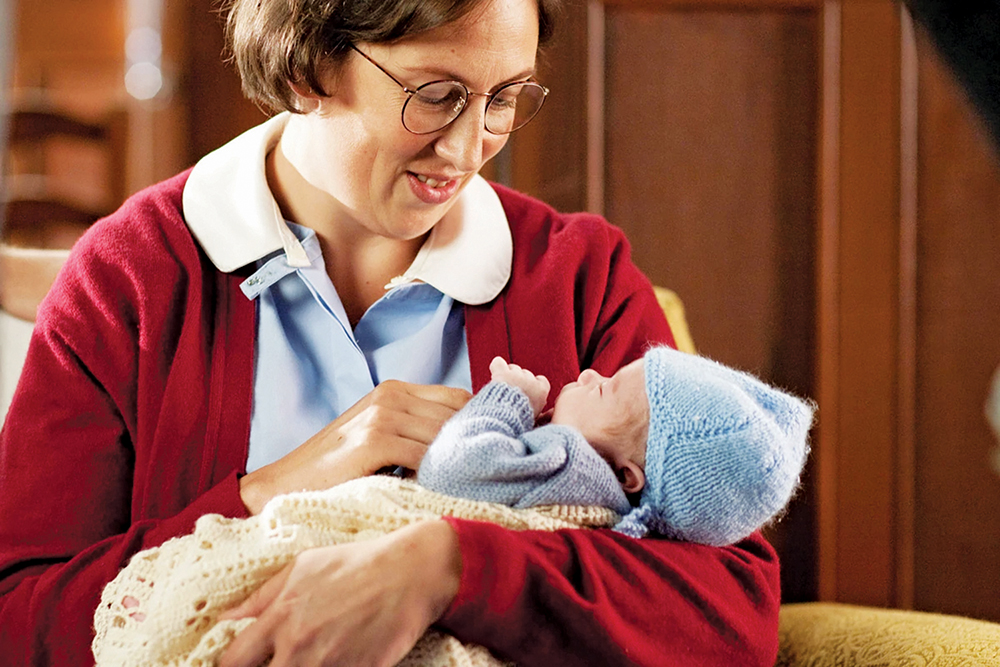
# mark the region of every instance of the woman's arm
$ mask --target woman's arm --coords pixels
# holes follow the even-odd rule
[[[199,515],[209,513],[244,517],[235,470],[225,462],[242,454],[212,440],[206,432],[207,372],[197,361],[205,357],[206,322],[191,272],[181,272],[180,263],[197,270],[199,258],[188,236],[188,248],[171,247],[168,231],[138,222],[171,207],[163,192],[178,182],[129,205],[116,221],[100,223],[81,240],[41,308],[18,387],[0,438],[0,665],[90,665],[91,622],[102,588],[136,551],[190,531]]]
[[[758,533],[732,547],[720,548],[654,539],[635,540],[607,530],[565,530],[552,533],[510,531],[488,523],[451,519],[420,523],[370,541],[307,551],[225,618],[255,616],[259,619],[236,638],[223,657],[221,667],[252,667],[273,655],[272,667],[285,667],[307,658],[330,664],[396,664],[431,624],[465,642],[485,645],[499,657],[525,667],[560,665],[689,665],[693,667],[741,665],[771,667],[777,652],[777,614],[780,597],[775,553]]]
[[[0,438],[0,646],[0,665],[91,665],[90,644],[92,638],[91,621],[102,589],[135,552],[190,531],[201,514],[216,513],[235,517],[247,514],[239,498],[235,471],[189,500],[179,512],[153,517],[141,505],[156,498],[133,497],[135,451],[120,414],[111,406],[112,401],[59,337],[44,330],[33,340],[25,367],[26,372]],[[188,474],[175,458],[164,459],[158,473],[165,476]],[[132,513],[146,513],[145,518],[133,518]]]
[[[172,517],[130,521],[128,508],[139,500],[130,496],[130,480],[134,475],[127,437],[120,428],[114,438],[110,425],[116,422],[113,411],[99,411],[101,391],[84,372],[56,374],[74,403],[58,402],[68,414],[87,414],[87,423],[60,436],[69,443],[52,456],[42,456],[33,439],[16,436],[29,434],[27,427],[19,429],[21,412],[36,403],[28,399],[36,392],[32,382],[21,393],[25,396],[4,433],[0,466],[5,481],[0,500],[0,642],[0,665],[90,665],[91,621],[102,589],[136,552],[190,532],[199,516],[213,512],[229,517],[247,517],[235,471]],[[398,426],[401,420],[386,416],[379,401],[368,396],[325,430],[325,463],[335,468],[341,476],[351,473],[370,474],[385,463],[417,467],[419,456],[393,450],[393,437],[368,437],[363,448],[344,445],[357,439],[358,420],[369,435],[387,422]],[[41,377],[52,348],[38,344],[30,357],[30,374]],[[190,475],[175,461],[165,456],[158,467],[167,485],[173,476]],[[450,596],[435,606],[427,624],[440,614]],[[49,420],[35,420],[51,434],[57,430]],[[416,447],[421,454],[425,445],[412,441],[404,449]],[[425,581],[430,570],[425,566],[419,576]],[[58,442],[61,438],[52,436],[38,442]],[[317,463],[306,469],[315,472],[323,467]],[[379,581],[386,580],[385,570],[378,570]],[[436,550],[427,551],[439,563]],[[408,385],[398,390],[418,389]]]
[[[732,547],[718,548],[651,538],[636,540],[608,530],[566,530],[553,533],[516,533],[485,523],[448,519],[458,536],[463,566],[459,594],[436,626],[465,642],[485,644],[500,657],[524,667],[569,664],[615,665],[772,666],[777,652],[777,616],[780,599],[777,559],[773,550],[758,533]]]

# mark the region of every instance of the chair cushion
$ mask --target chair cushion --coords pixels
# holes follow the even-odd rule
[[[780,648],[776,667],[868,666],[872,667],[919,666],[923,667],[1000,666],[1000,624],[955,616],[912,611],[892,610],[832,603],[798,603],[783,605],[780,612]]]

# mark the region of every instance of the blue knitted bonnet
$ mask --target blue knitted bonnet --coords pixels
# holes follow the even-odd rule
[[[685,353],[666,347],[655,347],[644,355],[645,386],[651,409],[645,468],[646,481],[639,504],[615,528],[620,531],[640,538],[649,531],[677,539],[715,545],[731,544],[747,536],[783,509],[796,487],[808,451],[807,438],[813,415],[813,407],[746,374],[700,356]]]

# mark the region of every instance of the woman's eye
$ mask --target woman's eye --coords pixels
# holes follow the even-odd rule
[[[497,111],[510,111],[515,109],[517,105],[517,100],[516,96],[510,95],[495,97],[490,107],[492,107]]]
[[[421,104],[430,107],[449,108],[462,105],[464,101],[462,95],[455,89],[442,90],[444,91],[437,90],[421,91],[416,96],[417,101]]]

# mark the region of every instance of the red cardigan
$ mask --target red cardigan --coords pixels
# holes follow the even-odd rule
[[[97,224],[79,243],[40,311],[20,384],[0,437],[0,666],[91,665],[92,618],[102,589],[135,552],[191,531],[200,515],[246,516],[238,491],[238,476],[245,471],[252,395],[255,307],[237,288],[245,273],[224,274],[216,270],[192,238],[180,214],[185,173],[134,196],[115,214]],[[464,566],[459,595],[437,625],[460,639],[485,645],[518,665],[772,665],[777,652],[778,562],[772,549],[758,534],[733,547],[718,548],[654,539],[634,540],[604,529],[514,533],[490,524],[455,520]],[[561,215],[537,201],[497,186],[514,238],[512,280],[492,303],[465,309],[473,384],[477,389],[488,380],[488,361],[497,354],[548,376],[556,390],[588,366],[607,374],[640,355],[647,341],[673,342],[646,278],[632,264],[624,234],[594,215]]]

